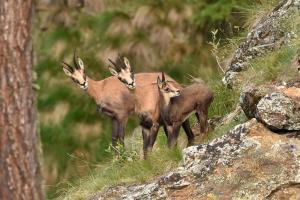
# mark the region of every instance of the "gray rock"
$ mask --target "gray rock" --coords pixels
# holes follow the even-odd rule
[[[300,130],[300,89],[298,80],[293,82],[285,83],[280,82],[272,84],[273,85],[269,84],[258,86],[249,85],[242,89],[240,100],[240,104],[244,112],[248,118],[256,118],[261,122],[267,125],[270,129],[275,130],[297,131]]]
[[[256,117],[261,121],[273,129],[284,130],[300,130],[300,104],[293,100],[287,96],[279,92],[275,92],[267,95],[261,99],[257,105],[257,110]]]
[[[256,107],[259,101],[267,94],[275,90],[275,87],[271,86],[267,86],[259,87],[252,85],[248,85],[243,88],[240,95],[240,105],[242,108],[246,116],[251,119],[252,118],[254,118],[256,113],[257,108]]]

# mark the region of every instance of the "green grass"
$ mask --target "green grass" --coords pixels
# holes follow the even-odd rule
[[[298,48],[300,44],[300,39],[296,37],[294,39],[292,36],[288,45],[284,45],[278,49],[269,53],[265,53],[264,56],[258,57],[250,61],[250,65],[247,71],[241,73],[243,82],[246,84],[250,83],[254,83],[258,85],[269,82],[280,81],[288,81],[296,78],[297,74],[296,70],[292,68],[292,62],[295,57],[299,52]],[[279,25],[285,33],[288,31],[298,35],[300,32],[300,16],[297,12],[279,22]]]
[[[248,120],[246,116],[245,116],[243,112],[241,112],[241,113],[228,123],[220,126],[216,126],[214,130],[210,133],[209,133],[205,139],[205,143],[208,143],[214,139],[221,137],[237,125],[246,122]]]
[[[68,186],[66,190],[60,191],[60,195],[55,199],[75,200],[80,199],[84,199],[111,186],[120,185],[139,182],[142,183],[152,179],[155,177],[167,172],[176,167],[181,160],[181,151],[178,149],[171,150],[166,147],[164,135],[160,133],[158,138],[157,145],[158,147],[151,154],[147,160],[143,160],[138,157],[139,153],[137,149],[130,150],[126,150],[125,153],[121,154],[121,158],[116,158],[105,163],[99,164],[88,176],[73,183],[67,183]],[[140,146],[140,143],[135,145]]]

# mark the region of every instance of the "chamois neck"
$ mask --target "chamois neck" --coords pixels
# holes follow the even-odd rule
[[[97,81],[96,81],[92,79],[87,76],[86,75],[86,79],[88,84],[88,89],[87,87],[86,91],[90,97],[92,97],[96,102],[97,97],[97,93],[96,84]]]
[[[162,107],[168,107],[170,103],[170,98],[166,95],[160,92],[160,100],[161,98],[160,103]]]

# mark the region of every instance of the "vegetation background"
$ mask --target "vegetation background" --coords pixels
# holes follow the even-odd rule
[[[141,137],[136,118],[131,119],[127,127],[127,150],[121,153],[121,158],[115,159],[109,148],[111,141],[111,124],[108,118],[96,113],[96,106],[92,100],[70,80],[64,75],[60,65],[61,61],[71,62],[73,52],[75,48],[86,65],[86,72],[91,78],[99,80],[109,76],[107,58],[113,58],[119,53],[126,55],[130,60],[135,72],[164,71],[181,83],[186,84],[190,82],[189,75],[200,78],[206,81],[216,94],[216,98],[210,110],[210,116],[223,116],[235,107],[237,93],[222,86],[221,81],[222,69],[216,62],[213,54],[219,53],[219,42],[222,47],[222,54],[218,54],[222,60],[231,53],[241,39],[245,37],[244,32],[254,17],[270,10],[275,0],[265,2],[249,0],[133,0],[123,1],[119,0],[38,0],[34,22],[34,30],[35,68],[37,76],[36,88],[39,88],[38,104],[40,123],[40,131],[43,149],[43,168],[48,198],[69,199],[79,199],[85,197],[110,185],[138,181],[145,181],[166,171],[173,167],[177,166],[181,159],[180,150],[171,151],[166,148],[164,134],[160,134],[154,151],[151,158],[147,161],[139,160]],[[207,140],[218,136],[222,131],[215,130]],[[227,62],[221,62],[221,66],[225,66]],[[185,145],[183,141],[179,148]]]

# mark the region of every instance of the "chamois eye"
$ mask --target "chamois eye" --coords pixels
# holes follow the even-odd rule
[[[168,88],[164,91],[168,92],[172,91]]]

